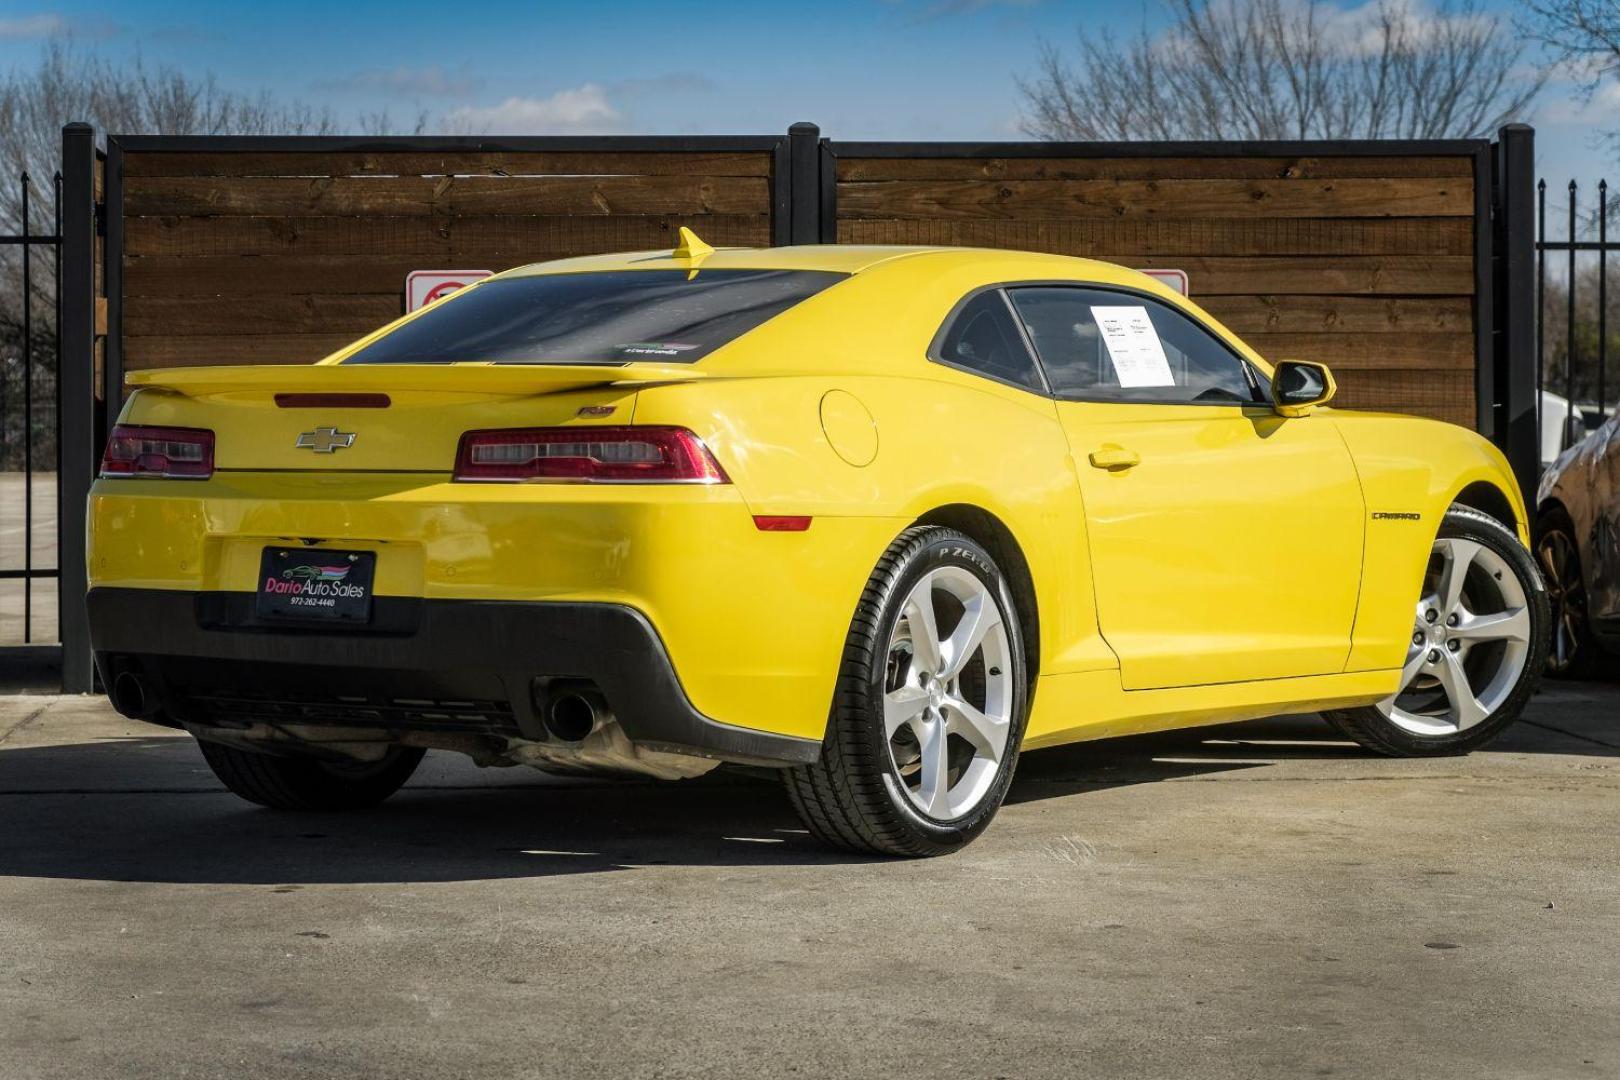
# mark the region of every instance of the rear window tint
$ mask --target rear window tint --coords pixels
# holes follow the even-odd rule
[[[771,270],[645,270],[526,276],[491,280],[433,308],[345,359],[344,364],[485,362],[521,364],[691,363],[845,277],[835,272]]]

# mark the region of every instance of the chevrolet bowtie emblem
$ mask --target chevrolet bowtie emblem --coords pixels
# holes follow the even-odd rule
[[[295,448],[309,449],[317,453],[332,453],[339,449],[348,448],[352,446],[356,437],[355,433],[340,432],[334,427],[319,427],[312,431],[300,433],[295,441]]]

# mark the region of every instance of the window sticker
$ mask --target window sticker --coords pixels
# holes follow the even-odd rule
[[[1168,387],[1175,383],[1163,346],[1144,306],[1092,306],[1090,310],[1103,338],[1121,387]]]

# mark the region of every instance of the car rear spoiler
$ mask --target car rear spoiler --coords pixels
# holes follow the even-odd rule
[[[698,380],[706,376],[688,365],[636,364],[620,365],[462,364],[270,365],[191,367],[128,372],[125,384],[136,389],[152,389],[193,397],[245,392],[332,393],[418,391],[529,396],[602,385],[636,386]]]

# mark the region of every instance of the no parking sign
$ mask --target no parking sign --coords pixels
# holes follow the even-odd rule
[[[1185,297],[1189,295],[1189,280],[1186,272],[1178,269],[1142,269],[1141,272],[1155,279]]]
[[[412,312],[479,280],[492,276],[493,272],[486,270],[419,270],[408,273],[406,280],[406,313]]]

